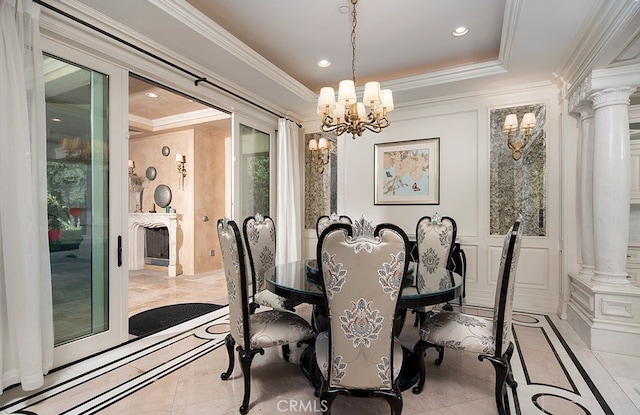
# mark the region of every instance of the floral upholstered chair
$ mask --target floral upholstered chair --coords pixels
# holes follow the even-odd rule
[[[354,226],[340,223],[332,224],[323,232],[317,248],[317,256],[322,277],[326,306],[329,317],[328,331],[318,334],[316,345],[316,359],[317,367],[322,376],[319,394],[324,409],[329,413],[333,401],[338,394],[379,397],[385,397],[395,415],[402,412],[402,397],[397,381],[403,359],[402,347],[393,334],[394,321],[401,292],[401,282],[408,265],[407,257],[408,241],[406,234],[395,225],[381,224],[374,228],[358,220]]]
[[[329,215],[325,215],[319,216],[316,223],[316,227],[317,237],[319,238],[323,231],[330,225],[334,223],[341,223],[352,224],[352,220],[348,216],[344,215],[339,215],[336,213],[332,213]]]
[[[514,346],[511,340],[511,327],[515,276],[519,255],[522,235],[521,231],[522,217],[520,216],[509,230],[505,238],[501,258],[492,319],[457,312],[443,311],[430,317],[420,329],[420,340],[413,349],[419,357],[420,371],[420,380],[413,393],[419,393],[424,386],[425,378],[424,356],[426,348],[435,347],[439,354],[436,364],[441,364],[445,347],[477,353],[480,361],[487,359],[493,364],[495,371],[495,396],[497,408],[500,415],[506,414],[505,403],[506,383],[515,389],[517,385],[512,376],[510,361]]]
[[[423,286],[417,286],[418,291],[425,291],[439,288],[428,286],[431,284],[440,284],[440,278],[435,279],[430,277],[436,274],[437,267],[444,268],[448,266],[453,246],[456,238],[457,228],[455,220],[447,216],[441,217],[436,213],[433,217],[425,216],[419,219],[416,226],[416,241],[418,253],[418,261],[416,269],[416,282]],[[415,309],[416,317],[416,327],[424,321],[427,310],[424,306],[419,309]]]
[[[229,315],[230,333],[226,336],[225,341],[229,359],[228,370],[220,375],[223,380],[227,380],[233,371],[235,359],[233,350],[236,343],[239,358],[244,378],[244,395],[240,413],[244,414],[248,413],[251,387],[250,368],[253,359],[256,354],[264,354],[264,348],[291,344],[314,343],[314,332],[306,320],[293,312],[272,310],[251,314],[249,307],[249,297],[247,291],[246,271],[244,257],[244,250],[237,224],[233,220],[219,219],[217,224],[218,235],[221,249],[229,302]]]
[[[253,292],[251,293],[253,297],[252,312],[261,305],[270,307],[279,310],[293,310],[293,308],[288,300],[266,289],[264,277],[265,271],[269,268],[275,266],[276,244],[276,231],[274,221],[268,216],[256,215],[245,218],[243,225],[243,231],[244,241],[247,252],[251,275],[252,280],[251,284]]]

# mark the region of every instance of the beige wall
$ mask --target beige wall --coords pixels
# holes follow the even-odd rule
[[[194,209],[194,224],[196,230],[193,234],[195,269],[196,273],[222,268],[222,260],[219,247],[216,225],[217,219],[222,218],[225,212],[225,144],[224,137],[216,137],[206,130],[196,130],[194,143],[195,153],[195,165],[198,169],[198,174],[195,175]],[[210,250],[214,250],[214,256],[210,256]]]
[[[166,184],[172,191],[171,207],[176,210],[178,217],[177,248],[178,272],[190,275],[222,268],[215,226],[215,221],[224,215],[225,194],[224,189],[224,137],[215,137],[204,128],[196,130],[188,129],[131,139],[129,143],[129,158],[135,162],[135,172],[141,177],[149,166],[155,167],[157,172],[156,179],[152,181],[147,181],[143,192],[142,211],[147,212],[154,209],[154,192],[158,185]],[[184,180],[184,189],[179,188],[179,178],[174,157],[179,153],[186,157],[186,176]],[[129,191],[129,213],[136,209],[133,193]],[[170,147],[170,154],[165,157],[162,153],[163,146]],[[214,257],[209,254],[211,248],[215,253]],[[155,206],[156,211],[161,212],[162,208]],[[203,221],[204,216],[209,217],[208,221]]]

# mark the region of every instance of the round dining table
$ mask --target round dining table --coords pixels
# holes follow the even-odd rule
[[[442,304],[460,297],[463,289],[463,277],[457,273],[444,268],[436,268],[425,277],[417,275],[415,271],[417,263],[410,263],[407,273],[403,278],[401,295],[398,304],[398,315],[395,324],[398,328],[397,335],[404,324],[406,310],[431,305]],[[318,321],[315,313],[324,314],[325,301],[320,273],[315,259],[296,261],[277,265],[266,270],[265,279],[268,289],[276,294],[289,299],[293,304],[308,303],[314,305],[314,321]],[[416,383],[419,378],[417,356],[410,350],[403,346],[404,356],[399,382],[401,390],[406,390]],[[304,367],[306,359],[300,359],[304,374],[309,377],[309,368]],[[310,379],[315,386],[318,380]],[[315,327],[321,332],[316,323]]]

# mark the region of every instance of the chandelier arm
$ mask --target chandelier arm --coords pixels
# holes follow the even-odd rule
[[[380,133],[381,132],[383,127],[379,126],[375,124],[367,124],[363,126],[368,130],[376,133]]]

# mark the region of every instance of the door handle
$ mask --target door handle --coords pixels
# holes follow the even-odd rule
[[[122,236],[120,235],[118,235],[118,239],[117,258],[117,263],[118,267],[121,267],[122,265]]]

